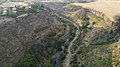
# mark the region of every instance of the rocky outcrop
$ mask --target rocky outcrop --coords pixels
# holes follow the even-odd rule
[[[93,9],[88,9],[89,11],[90,12],[104,19],[105,20],[107,25],[112,26],[113,26],[113,24],[114,22],[109,19],[106,15],[101,12],[97,11]]]

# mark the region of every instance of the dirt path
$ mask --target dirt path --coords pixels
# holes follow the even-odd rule
[[[72,55],[78,54],[77,53],[81,47],[85,46],[84,45],[80,45],[82,46],[79,46],[76,50]]]
[[[80,34],[79,26],[75,23],[71,21],[68,19],[64,18],[64,17],[59,15],[55,13],[56,16],[69,22],[72,22],[75,27],[77,27],[76,34],[75,32],[75,37],[73,39],[69,44],[67,52],[69,53],[66,55],[65,62],[65,67],[70,67],[71,55],[72,57],[71,51],[70,51],[73,45],[75,40],[77,39]],[[76,50],[76,52],[77,52],[77,51]]]
[[[76,32],[76,36],[74,38],[70,43],[68,47],[68,55],[66,57],[66,67],[70,67],[71,55],[72,55],[70,50],[71,50],[73,43],[78,37],[80,35],[79,28]]]

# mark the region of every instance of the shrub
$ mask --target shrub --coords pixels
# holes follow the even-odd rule
[[[12,14],[7,15],[13,18],[15,18],[19,15],[12,13],[14,14]]]
[[[44,9],[44,5],[42,4],[36,3],[30,6],[33,7],[27,11],[34,12],[41,12],[39,11]]]

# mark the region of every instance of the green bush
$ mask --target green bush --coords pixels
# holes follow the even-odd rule
[[[37,60],[35,56],[31,54],[26,54],[25,58],[19,63],[14,67],[38,67],[36,64],[36,60]]]
[[[42,4],[36,3],[32,5],[31,4],[31,9],[27,10],[30,12],[34,12],[32,13],[37,12],[41,12],[39,11],[44,9],[44,5]]]
[[[13,18],[15,18],[19,15],[12,13],[14,14],[12,14],[7,15]]]

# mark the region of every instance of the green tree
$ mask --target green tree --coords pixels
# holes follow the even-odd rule
[[[35,56],[31,54],[26,54],[25,58],[16,66],[14,67],[38,67],[36,64],[36,60],[37,60]]]

